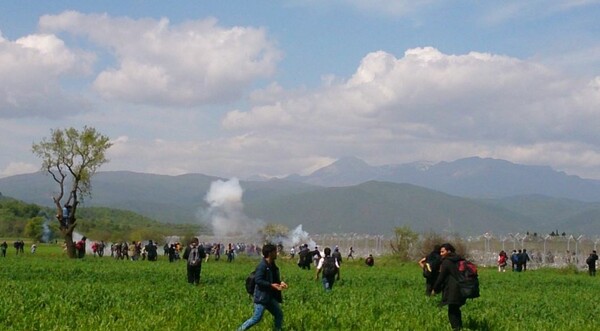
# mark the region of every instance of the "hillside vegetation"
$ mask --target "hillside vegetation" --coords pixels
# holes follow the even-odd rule
[[[353,186],[335,187],[324,187],[277,179],[266,181],[240,181],[244,214],[253,219],[260,219],[267,223],[282,224],[292,229],[300,225],[310,233],[343,233],[390,234],[396,227],[407,226],[418,232],[430,231],[456,233],[466,236],[490,232],[501,234],[521,232],[546,233],[553,231],[572,233],[600,234],[600,203],[545,196],[540,194],[515,196],[502,198],[469,198],[450,194],[410,184],[370,181]],[[207,219],[201,219],[208,207],[205,198],[213,182],[224,179],[197,174],[171,176],[125,172],[101,172],[94,179],[92,197],[84,200],[83,207],[102,207],[133,212],[160,223],[181,224],[199,224]],[[53,188],[50,178],[39,173],[0,178],[0,192],[26,202],[50,207]]]
[[[76,232],[94,239],[112,242],[125,240],[129,241],[134,240],[161,239],[166,236],[174,235],[183,236],[189,236],[202,232],[201,225],[183,224],[174,225],[157,221],[130,211],[101,207],[79,208],[77,217],[78,221]],[[24,202],[11,198],[0,196],[0,232],[3,237],[20,238],[29,238],[39,241],[61,240],[61,236],[59,232],[54,209]]]

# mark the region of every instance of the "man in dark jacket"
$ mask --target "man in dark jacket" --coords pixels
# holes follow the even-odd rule
[[[149,242],[145,247],[148,258],[148,261],[156,261],[157,259],[157,247],[153,241],[151,240],[149,240]]]
[[[458,280],[459,278],[458,263],[462,258],[455,253],[455,248],[449,243],[441,244],[440,253],[442,260],[439,274],[434,287],[434,294],[442,292],[442,296],[441,305],[448,305],[448,315],[449,321],[453,330],[460,330],[462,327],[462,317],[460,307],[465,304],[466,300],[462,297]]]
[[[287,289],[288,285],[281,281],[279,269],[275,263],[277,256],[277,249],[275,245],[269,244],[265,244],[262,249],[263,258],[255,270],[255,287],[253,296],[254,306],[254,311],[253,316],[244,322],[238,330],[242,331],[248,329],[258,323],[262,318],[265,309],[269,311],[274,317],[274,330],[281,330],[283,322],[283,313],[280,306],[282,302],[282,290]]]
[[[185,250],[183,255],[183,259],[187,262],[187,273],[188,283],[195,285],[199,285],[201,271],[201,267],[202,261],[206,256],[203,246],[199,244],[198,238],[193,238],[189,246]]]

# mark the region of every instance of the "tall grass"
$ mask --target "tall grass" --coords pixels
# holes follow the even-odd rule
[[[65,258],[59,247],[41,244],[36,254],[14,255],[14,248],[9,247],[8,256],[0,259],[0,330],[234,330],[252,314],[252,303],[244,288],[244,279],[257,263],[259,258],[239,257],[232,263],[212,260],[202,266],[201,286],[187,285],[184,262],[169,263],[162,255],[157,262],[139,261],[118,261],[106,256],[102,258],[90,256],[77,260]],[[438,308],[439,297],[427,298],[424,294],[424,281],[416,263],[402,264],[389,257],[377,258],[374,268],[366,267],[361,259],[342,263],[342,280],[336,283],[332,292],[326,293],[314,278],[314,268],[309,271],[299,269],[293,261],[283,258],[278,260],[283,278],[291,286],[284,294],[284,326],[286,330],[450,330],[445,308]],[[596,330],[595,320],[600,313],[597,296],[600,291],[600,278],[589,277],[586,273],[567,273],[552,269],[543,269],[521,273],[499,273],[494,269],[484,269],[479,272],[483,295],[462,308],[465,327],[472,330]],[[273,318],[266,312],[263,322],[254,330],[271,330]]]

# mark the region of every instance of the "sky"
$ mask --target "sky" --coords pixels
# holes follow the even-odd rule
[[[39,170],[42,162],[31,151],[32,145],[50,136],[52,129],[93,127],[113,142],[101,171],[123,170],[170,175],[198,173],[222,177],[281,176],[295,173],[304,175],[346,156],[357,157],[372,165],[451,161],[474,156],[502,159],[520,164],[543,165],[585,178],[600,179],[600,0],[531,1],[363,0],[199,1],[0,1],[0,178]]]

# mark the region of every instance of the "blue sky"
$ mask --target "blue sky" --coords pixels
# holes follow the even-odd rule
[[[266,1],[3,1],[0,9],[0,177],[36,171],[41,163],[31,152],[31,146],[58,128],[93,126],[113,140],[108,163],[100,170],[126,170],[174,175],[193,172],[226,177],[279,176],[294,173],[306,174],[343,156],[356,156],[373,165],[406,163],[417,161],[439,162],[474,156],[498,158],[521,164],[544,165],[582,177],[600,179],[600,48],[600,0],[550,1],[438,1],[286,0]]]

